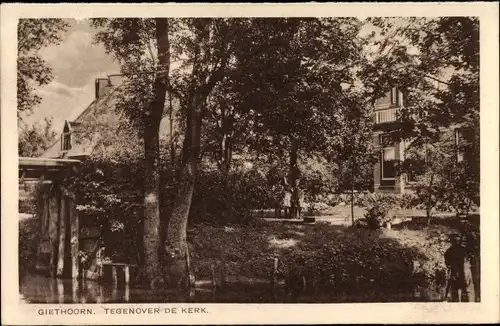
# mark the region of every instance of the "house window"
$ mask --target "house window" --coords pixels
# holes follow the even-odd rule
[[[405,103],[405,93],[401,89],[397,87],[393,87],[391,90],[390,96],[391,100],[391,104],[398,107],[403,106]]]
[[[381,171],[383,180],[394,180],[396,176],[395,159],[395,147],[390,134],[384,134],[386,135],[381,135],[380,139],[380,143],[382,148],[381,153]]]
[[[387,180],[391,180],[395,179],[396,175],[395,162],[395,150],[394,146],[390,147],[383,148],[382,153],[382,163],[381,161],[382,167],[382,179]]]
[[[67,132],[68,133],[63,133],[62,138],[62,151],[69,151],[71,148],[71,133]]]

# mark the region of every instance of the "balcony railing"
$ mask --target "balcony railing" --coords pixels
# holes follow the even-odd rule
[[[386,123],[393,122],[397,120],[399,115],[399,108],[390,108],[392,109],[387,109],[374,112],[374,116],[375,124],[381,124]]]

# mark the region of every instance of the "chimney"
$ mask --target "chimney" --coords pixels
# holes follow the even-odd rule
[[[97,78],[95,81],[95,94],[96,100],[98,100],[109,94],[112,85],[110,79],[106,78]]]

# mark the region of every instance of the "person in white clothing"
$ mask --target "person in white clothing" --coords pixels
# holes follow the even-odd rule
[[[287,185],[286,187],[282,205],[284,210],[284,218],[288,218],[290,217],[291,203],[291,195],[292,195],[289,187]]]

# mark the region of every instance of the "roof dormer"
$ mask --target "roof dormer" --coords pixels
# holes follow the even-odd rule
[[[66,152],[72,149],[72,132],[73,130],[69,121],[66,120],[64,125],[63,130],[61,137],[61,152],[65,153]]]

